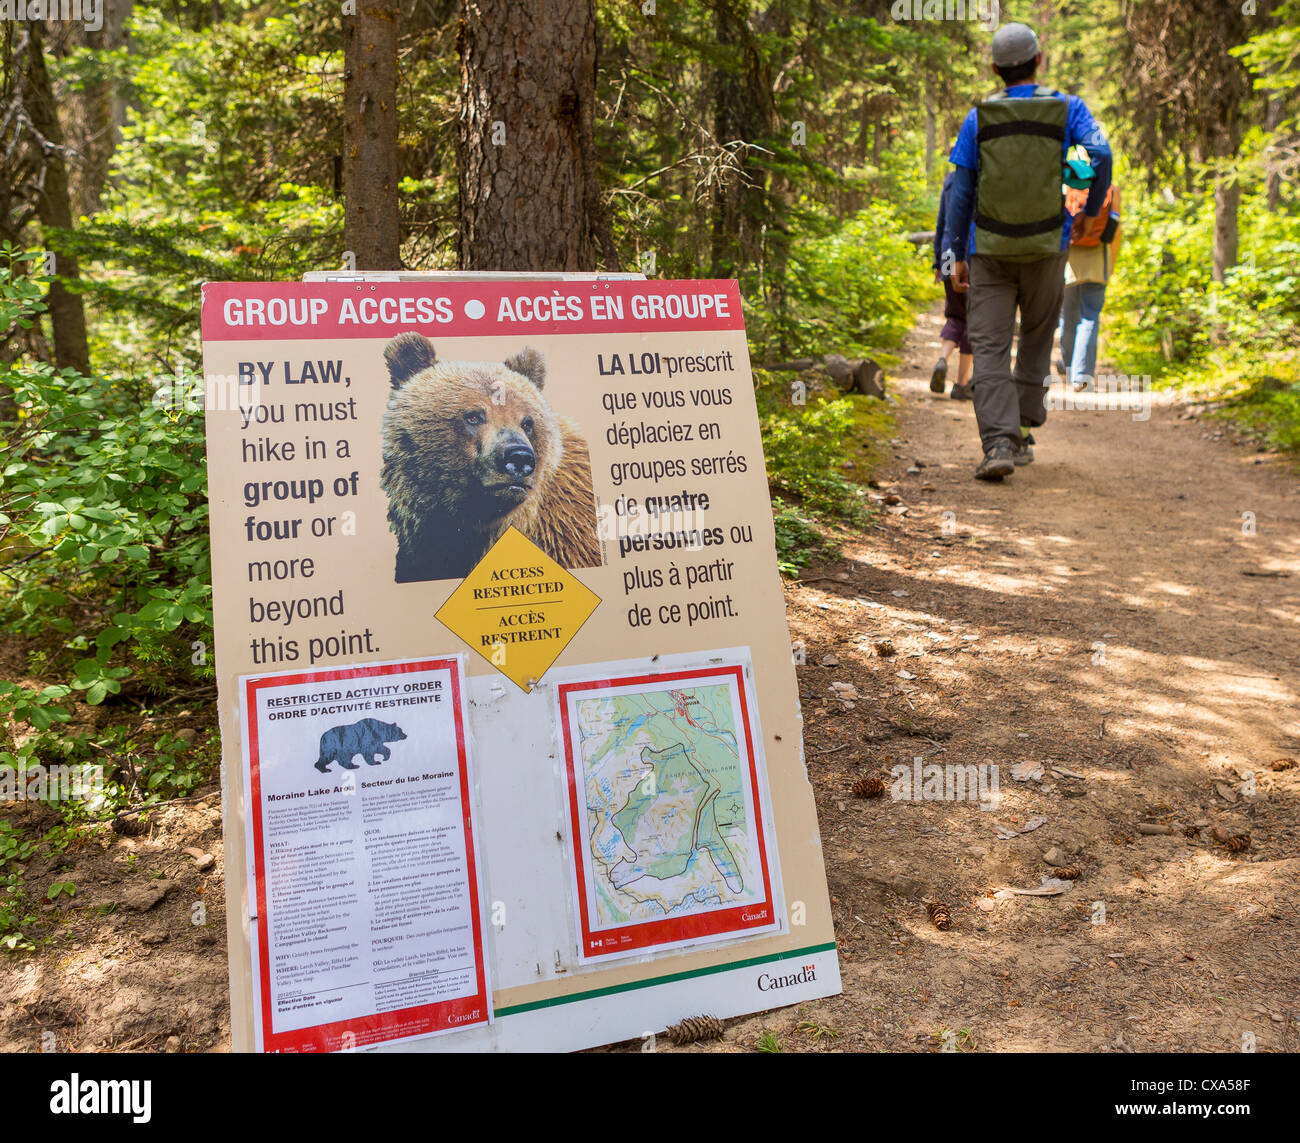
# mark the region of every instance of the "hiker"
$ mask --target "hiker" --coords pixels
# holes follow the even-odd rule
[[[951,399],[972,400],[969,379],[974,365],[967,333],[967,304],[966,293],[956,291],[952,285],[950,272],[944,272],[943,252],[946,248],[945,229],[951,187],[955,176],[949,171],[944,180],[936,223],[933,245],[933,266],[936,283],[942,282],[945,292],[944,316],[946,320],[941,332],[941,355],[934,368],[930,381],[930,391],[939,394],[944,393],[949,360],[954,350],[960,350],[957,382],[953,384],[950,395]]]
[[[946,230],[954,262],[952,277],[955,290],[968,290],[968,336],[974,355],[973,396],[984,456],[974,475],[980,480],[999,481],[1033,460],[1031,429],[1043,425],[1053,343],[1062,301],[1066,252],[1071,238],[1081,236],[1088,219],[1098,217],[1110,182],[1111,151],[1083,99],[1038,86],[1034,80],[1042,59],[1036,34],[1023,23],[1008,23],[998,30],[992,41],[992,68],[1006,88],[974,108],[964,121],[949,159],[955,166]],[[1062,183],[1065,158],[1076,144],[1085,147],[1094,176],[1082,211],[1071,221],[1063,208]],[[1021,325],[1014,370],[1010,362],[1017,310]]]
[[[1083,236],[1071,242],[1068,253],[1060,328],[1060,357],[1057,368],[1077,392],[1092,387],[1096,368],[1100,314],[1104,306],[1107,285],[1120,247],[1120,191],[1112,182],[1097,218],[1086,220]],[[1088,196],[1083,190],[1071,187],[1065,191],[1066,209],[1073,219],[1082,211]]]

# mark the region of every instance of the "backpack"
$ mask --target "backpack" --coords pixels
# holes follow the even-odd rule
[[[1010,98],[1000,92],[977,106],[977,137],[979,164],[975,209],[976,247],[978,253],[1013,261],[1032,261],[1060,252],[1062,230],[1066,218],[1062,190],[1062,158],[1066,136],[1067,102],[1049,88],[1040,85],[1031,98]]]
[[[1112,212],[1117,216],[1119,211],[1119,195],[1113,182],[1108,190],[1100,212],[1096,218],[1086,220],[1083,236],[1071,245],[1086,247],[1094,247],[1104,244],[1109,244],[1118,228],[1118,218],[1112,216]],[[1072,217],[1084,209],[1089,191],[1070,188],[1065,193],[1066,210]]]

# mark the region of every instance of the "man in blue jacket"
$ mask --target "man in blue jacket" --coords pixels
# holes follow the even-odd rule
[[[949,158],[955,167],[947,224],[954,288],[968,291],[968,333],[974,357],[973,396],[984,456],[974,476],[996,482],[1033,460],[1031,429],[1044,423],[1052,341],[1061,306],[1066,258],[1073,230],[1082,234],[1087,219],[1098,215],[1110,183],[1112,154],[1102,132],[1082,99],[1038,86],[1034,79],[1043,59],[1035,32],[1023,23],[1009,23],[998,29],[992,44],[993,67],[1006,89],[968,113]],[[1070,223],[1060,191],[1066,153],[1077,144],[1087,151],[1094,175],[1084,210]],[[1010,362],[1017,310],[1021,320],[1014,371]]]

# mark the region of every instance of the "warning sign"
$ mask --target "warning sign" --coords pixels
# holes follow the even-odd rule
[[[491,548],[437,612],[436,618],[526,692],[532,690],[601,602],[597,596],[512,526]]]
[[[386,275],[332,281],[212,283],[203,288],[203,331],[215,652],[222,733],[232,1031],[235,1050],[573,1050],[635,1038],[704,1010],[724,1019],[837,994],[840,975],[813,794],[804,763],[799,695],[739,289],[736,282]]]

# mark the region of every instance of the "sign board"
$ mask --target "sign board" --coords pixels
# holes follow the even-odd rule
[[[575,1049],[648,1035],[692,1014],[729,1017],[838,993],[840,980],[813,799],[803,763],[798,698],[739,296],[734,282],[400,276],[291,284],[219,283],[203,288],[203,334],[216,652],[223,753],[232,1026],[237,1051]]]

